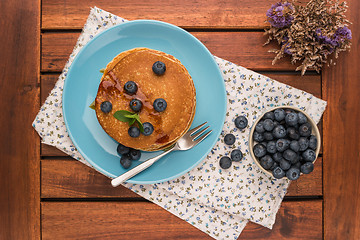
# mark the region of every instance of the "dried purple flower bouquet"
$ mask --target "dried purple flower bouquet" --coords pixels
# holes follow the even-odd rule
[[[265,30],[265,34],[269,36],[265,46],[272,40],[276,40],[281,47],[281,50],[275,49],[269,51],[277,54],[272,63],[275,64],[277,60],[287,55],[290,55],[292,65],[301,60],[301,65],[296,68],[296,71],[301,70],[302,76],[308,68],[313,69],[319,72],[330,56],[334,53],[336,59],[338,56],[339,52],[350,49],[351,43],[351,30],[347,27],[350,23],[346,18],[344,14],[347,8],[346,2],[339,3],[339,0],[310,0],[305,6],[297,5],[295,0],[291,2],[283,1],[275,4],[266,12],[267,20],[270,24],[270,28]],[[327,65],[335,64],[331,58]]]

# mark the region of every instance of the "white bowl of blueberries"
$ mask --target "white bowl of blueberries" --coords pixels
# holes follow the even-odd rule
[[[319,153],[321,144],[320,134],[316,124],[305,112],[297,108],[290,106],[283,106],[273,108],[258,118],[251,129],[249,142],[250,154],[260,168],[266,173],[275,178],[280,179],[286,178],[290,180],[297,180],[303,174],[308,174],[312,172],[314,168],[314,164]]]

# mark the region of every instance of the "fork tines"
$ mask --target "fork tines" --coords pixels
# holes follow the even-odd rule
[[[210,130],[205,133],[204,132],[211,126],[208,126],[202,129],[207,123],[207,122],[204,123],[194,128],[189,131],[191,138],[192,136],[192,141],[194,141],[198,143],[200,142],[208,136],[212,131],[213,130]]]

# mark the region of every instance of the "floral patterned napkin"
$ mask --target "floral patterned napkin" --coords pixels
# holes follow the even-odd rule
[[[274,224],[276,215],[290,182],[286,180],[278,180],[268,176],[259,169],[249,154],[248,144],[249,130],[255,120],[268,108],[283,105],[292,105],[305,110],[318,123],[326,107],[326,102],[308,93],[278,82],[267,77],[222,59],[214,57],[222,73],[226,87],[228,101],[226,119],[221,136],[209,155],[199,165],[189,172],[176,179],[162,183],[146,185],[124,184],[128,188],[191,224],[216,239],[237,239],[248,221],[254,222],[269,228]],[[62,114],[62,91],[67,72],[74,58],[81,48],[98,33],[116,24],[120,24],[126,20],[95,7],[91,11],[86,23],[74,49],[63,71],[53,89],[40,110],[34,121],[33,126],[41,137],[43,143],[54,146],[83,163],[91,167],[76,149],[68,135]],[[219,167],[219,158],[225,155],[229,155],[233,148],[238,148],[245,154],[241,162],[234,162],[230,169],[224,170]],[[247,129],[241,131],[236,128],[233,121],[237,115],[245,115],[249,122]],[[230,147],[223,143],[223,136],[228,133],[233,133],[236,137],[236,142],[234,146]]]

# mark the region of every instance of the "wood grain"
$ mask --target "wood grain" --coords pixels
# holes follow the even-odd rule
[[[324,219],[325,239],[360,239],[360,143],[359,139],[360,129],[359,121],[360,117],[360,72],[359,68],[360,64],[359,58],[360,54],[360,24],[358,18],[358,11],[360,8],[360,2],[356,0],[348,1],[349,8],[347,15],[354,24],[350,27],[352,31],[352,44],[351,51],[347,53],[342,53],[337,61],[337,65],[330,68],[325,68],[322,75],[323,79],[323,93],[324,97],[328,102],[328,106],[324,116]]]
[[[180,219],[156,205],[148,202],[42,202],[42,236],[44,240],[49,239],[88,239],[88,237],[106,239],[207,239],[212,239],[206,234],[200,231],[188,223]],[[321,239],[322,233],[322,201],[313,201],[293,202],[283,202],[279,211],[273,231],[258,225],[250,223],[244,230],[239,239],[317,239]]]
[[[317,97],[321,97],[321,79],[320,75],[310,75],[300,76],[296,74],[276,73],[264,73],[268,76],[281,82],[303,90],[307,92],[311,92],[313,94]],[[41,77],[41,103],[43,103],[53,87],[58,78],[58,74],[43,74]],[[54,147],[45,144],[41,144],[41,156],[66,156],[66,154],[59,150]],[[320,133],[322,133],[322,125],[320,121],[319,125]]]
[[[45,144],[41,144],[41,156],[46,157],[57,156],[64,157],[68,156],[67,154],[61,151],[55,147],[50,145]]]
[[[252,222],[248,224],[238,239],[257,239],[261,240],[266,239],[274,240],[285,239],[322,239],[323,232],[322,225],[322,200],[313,200],[311,201],[307,201],[283,202],[277,215],[275,223],[272,230],[263,227]]]
[[[42,3],[42,29],[79,29],[83,27],[91,7],[97,6],[98,7],[129,20],[142,19],[151,19],[164,21],[184,27],[209,28],[262,28],[266,26],[265,19],[266,19],[265,12],[270,8],[274,1],[266,0],[244,1],[240,2],[235,0],[209,0],[205,1],[185,0],[181,1],[169,0],[151,0],[147,1],[143,0],[124,0],[120,1],[94,0],[44,0]]]
[[[258,71],[277,70],[284,70],[289,71],[295,69],[295,65],[291,64],[288,57],[280,60],[274,65],[272,65],[272,61],[275,55],[273,53],[269,53],[268,50],[278,48],[277,44],[272,43],[264,47],[263,46],[266,39],[262,32],[190,32],[196,37],[207,47],[212,54],[219,57],[235,63],[247,68]],[[42,72],[61,72],[76,43],[79,33],[66,33],[48,32],[42,34],[42,46],[41,69]]]
[[[115,188],[111,186],[109,178],[101,174],[95,170],[75,160],[41,160],[41,198],[106,198],[110,197],[125,198],[142,198],[130,190],[122,186]]]
[[[0,46],[2,46],[0,62],[0,107],[1,111],[0,118],[0,208],[0,239],[40,239],[40,153],[39,138],[31,125],[39,108],[40,95],[39,91],[40,49],[40,1],[17,0],[19,1],[0,1]]]
[[[110,180],[105,176],[75,160],[41,160],[41,197],[44,198],[122,198],[141,198],[141,197],[124,187],[114,188],[110,185]],[[314,172],[308,175],[304,175],[298,180],[293,182],[290,186],[286,196],[322,196],[322,158],[318,158],[316,163]]]

